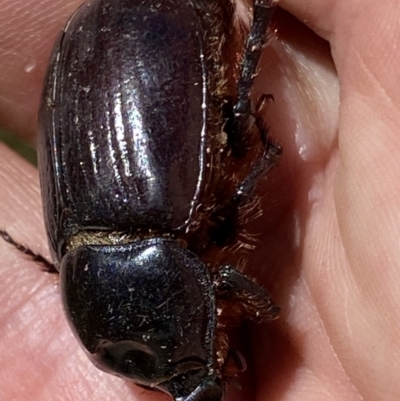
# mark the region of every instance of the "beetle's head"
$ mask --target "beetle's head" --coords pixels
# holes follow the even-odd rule
[[[209,273],[203,262],[189,251],[180,247],[176,241],[165,239],[150,239],[131,244],[119,246],[82,246],[65,255],[61,264],[61,287],[65,310],[73,330],[91,359],[102,370],[130,379],[141,385],[166,391],[179,401],[220,401],[223,391],[221,382],[214,370],[214,338],[216,321],[215,298]]]

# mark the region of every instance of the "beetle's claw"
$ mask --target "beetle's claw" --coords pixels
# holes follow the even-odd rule
[[[182,396],[174,397],[174,401],[221,401],[224,395],[223,386],[221,382],[218,378],[209,377],[200,384],[196,389],[186,396]]]

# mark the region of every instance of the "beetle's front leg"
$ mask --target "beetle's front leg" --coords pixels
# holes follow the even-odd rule
[[[217,305],[218,317],[218,327],[216,340],[217,358],[223,376],[228,380],[235,380],[238,374],[246,369],[246,363],[241,353],[231,347],[227,330],[236,326],[244,320],[251,320],[258,323],[273,320],[277,318],[280,312],[280,308],[276,306],[269,293],[252,280],[230,265],[223,265],[213,275],[213,280]]]
[[[244,319],[248,319],[256,322],[269,321],[277,318],[280,312],[280,308],[276,306],[269,293],[255,282],[231,266],[227,265],[219,268],[213,277],[217,300],[222,301],[222,303],[229,303],[230,305],[226,312],[229,316],[229,318],[239,322]]]

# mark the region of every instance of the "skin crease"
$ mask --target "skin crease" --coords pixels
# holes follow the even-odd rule
[[[399,367],[400,363],[400,283],[400,202],[400,112],[399,68],[400,6],[397,0],[388,0],[381,4],[371,0],[280,0],[280,6],[287,11],[277,13],[276,37],[263,56],[261,72],[254,93],[273,93],[275,101],[268,105],[265,118],[275,139],[285,149],[281,163],[258,188],[263,200],[264,217],[251,223],[261,244],[251,256],[248,271],[270,290],[282,310],[282,319],[267,325],[247,325],[242,346],[248,354],[249,369],[241,379],[242,391],[230,385],[226,400],[288,401],[295,400],[317,401],[336,400],[394,401],[400,399]],[[20,401],[89,400],[167,400],[168,396],[151,393],[122,380],[100,372],[87,360],[67,326],[62,313],[56,275],[43,274],[37,265],[0,240],[0,399]],[[80,1],[46,0],[0,0],[0,126],[32,141],[35,137],[36,117],[41,85],[48,56],[55,36]],[[49,258],[43,225],[37,171],[0,143],[0,225],[20,242]],[[301,25],[289,13],[305,23],[313,32]]]

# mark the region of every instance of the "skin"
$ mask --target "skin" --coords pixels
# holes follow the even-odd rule
[[[251,255],[248,271],[270,290],[282,310],[281,320],[259,326],[247,325],[241,345],[247,353],[249,369],[241,378],[242,390],[230,385],[226,400],[287,401],[291,400],[390,401],[400,399],[399,367],[400,363],[400,276],[400,112],[399,68],[400,6],[397,0],[386,0],[382,5],[372,0],[281,0],[279,5],[287,11],[277,13],[277,36],[264,55],[255,93],[274,93],[275,101],[268,106],[265,117],[276,140],[285,149],[281,163],[258,188],[263,197],[264,217],[252,223],[251,231],[257,233],[261,244]],[[70,331],[62,313],[56,275],[44,274],[36,264],[4,242],[0,240],[0,400],[28,400],[168,400],[167,396],[148,392],[120,379],[100,372],[87,360]],[[0,0],[0,126],[33,143],[36,133],[36,116],[45,67],[55,36],[81,0]],[[49,258],[42,218],[37,170],[0,143],[0,226],[18,241]],[[309,30],[295,20],[289,13],[307,25]]]

